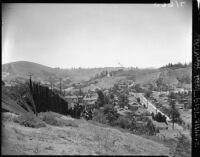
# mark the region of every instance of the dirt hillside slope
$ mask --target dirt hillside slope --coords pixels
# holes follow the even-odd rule
[[[77,155],[81,154],[88,155],[148,155],[169,155],[169,148],[168,148],[161,144],[144,138],[139,136],[128,133],[124,133],[116,129],[112,128],[103,127],[92,124],[84,120],[74,120],[80,127],[58,127],[47,125],[47,127],[39,128],[30,128],[22,126],[16,123],[11,120],[3,121],[2,136],[2,154],[19,155],[25,154],[28,155],[49,155],[53,154],[58,155]]]

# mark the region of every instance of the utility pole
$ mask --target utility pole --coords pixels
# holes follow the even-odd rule
[[[61,84],[62,78],[59,78],[60,82],[60,94],[62,94],[61,91]]]
[[[51,77],[50,76],[49,80],[51,88],[52,91],[53,89],[53,78]]]
[[[172,102],[172,107],[173,111],[172,115],[173,127],[173,131],[174,129],[174,116],[175,104],[176,103]],[[173,99],[172,101],[174,101]]]
[[[33,74],[29,73],[28,72],[29,80],[30,85],[29,85],[31,93],[32,93],[32,81],[31,77],[32,79],[32,75]]]
[[[30,80],[31,80],[32,76],[32,74],[30,73],[28,74],[26,75],[28,75]]]

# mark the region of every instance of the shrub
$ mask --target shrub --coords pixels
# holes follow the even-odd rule
[[[39,117],[45,122],[50,125],[57,126],[67,126],[78,127],[78,125],[72,120],[67,120],[61,119],[62,114],[61,116],[60,114],[53,112],[43,112],[39,114]]]
[[[158,132],[159,132],[158,128],[157,130],[152,121],[153,120],[148,119],[146,126],[147,132],[149,135],[154,135]]]
[[[18,117],[20,116],[10,112],[5,112],[3,113],[2,114],[2,120],[5,121],[12,121]]]
[[[166,122],[166,117],[159,112],[152,118],[155,120],[159,122]]]
[[[146,111],[142,113],[141,116],[151,116],[151,113],[148,111]]]
[[[137,99],[138,104],[139,103],[141,102],[139,96]]]
[[[138,110],[138,106],[128,105],[128,106],[131,111],[135,111]]]
[[[150,119],[146,116],[141,116],[141,115],[137,117],[137,121],[141,121],[145,122],[149,120]]]
[[[77,125],[73,120],[61,120],[61,125],[64,126],[78,127],[78,123]]]
[[[60,118],[62,115],[58,113],[50,111],[46,112],[41,112],[39,113],[39,117],[42,118],[44,116],[48,116]]]
[[[33,114],[28,113],[30,114],[25,114],[20,116],[13,119],[13,121],[18,123],[27,127],[38,128],[42,127],[46,127],[46,124]]]
[[[94,111],[93,120],[104,124],[108,123],[108,121],[105,116],[103,111],[101,110],[96,110]]]
[[[105,105],[104,108],[104,114],[106,118],[110,125],[114,125],[115,121],[118,119],[119,115],[112,105]]]
[[[60,120],[59,122],[56,118],[57,117],[50,114],[44,113],[42,116],[41,114],[39,115],[41,119],[45,122],[50,125],[59,126],[61,126],[62,125]]]
[[[131,127],[131,124],[128,118],[123,117],[125,116],[120,116],[115,123],[115,125],[117,125],[121,127],[122,128],[127,129]]]

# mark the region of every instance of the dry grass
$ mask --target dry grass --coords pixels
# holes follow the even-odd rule
[[[46,123],[50,125],[57,126],[67,126],[78,127],[78,125],[73,120],[67,119],[69,120],[61,118],[62,117],[64,116],[54,112],[43,112],[39,114],[40,119],[44,121]]]
[[[18,123],[27,127],[38,128],[42,127],[46,127],[46,124],[33,114],[25,114],[23,115],[22,115],[13,119],[13,121]]]

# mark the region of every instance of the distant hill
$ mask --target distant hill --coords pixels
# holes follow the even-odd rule
[[[51,68],[40,64],[24,61],[17,61],[19,62],[14,62],[2,65],[3,78],[6,79],[13,79],[17,77],[21,77],[28,78],[29,73],[30,74],[36,79],[42,79],[44,80],[50,77],[59,77],[59,74],[62,74],[63,76],[63,72],[60,70],[56,68]]]
[[[136,83],[144,84],[153,83],[160,77],[164,78],[163,79],[164,83],[177,86],[178,85],[184,87],[191,88],[192,68],[191,66],[177,68],[175,69],[168,68],[152,69],[125,68],[117,67],[93,68],[63,69],[57,68],[53,68],[39,64],[25,61],[17,61],[19,62],[14,62],[2,65],[2,80],[11,80],[17,78],[28,78],[28,75],[31,74],[33,79],[43,81],[47,80],[51,80],[58,85],[60,76],[63,80],[62,81],[63,85],[73,83],[92,80],[90,82],[96,81],[96,85],[105,88],[109,88],[119,81],[123,76],[123,79],[128,79],[133,78]],[[107,71],[113,73],[112,77],[95,77],[103,72],[103,71]]]
[[[97,74],[105,70],[109,70],[108,71],[115,69],[120,69],[118,68],[109,67],[107,68],[94,68],[86,69],[82,68],[74,69],[66,69],[54,68],[39,64],[31,62],[25,61],[16,61],[18,62],[13,62],[5,64],[2,65],[2,79],[5,80],[13,80],[17,78],[29,78],[28,74],[32,74],[32,78],[35,80],[42,81],[48,80],[52,80],[53,82],[58,81],[60,77],[64,79],[68,78],[73,82],[78,82],[88,80],[93,77]]]

